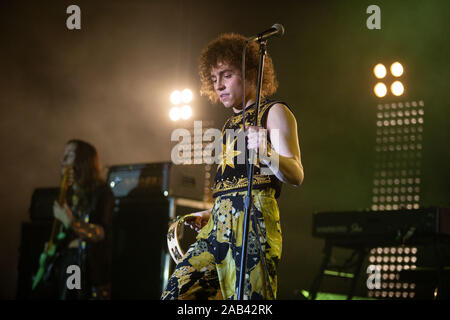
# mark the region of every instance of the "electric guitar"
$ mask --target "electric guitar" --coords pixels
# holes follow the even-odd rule
[[[39,268],[36,274],[33,278],[32,289],[33,291],[35,289],[42,279],[48,277],[51,269],[58,255],[58,250],[61,246],[61,244],[67,235],[64,231],[62,223],[57,219],[55,218],[53,222],[52,229],[50,237],[48,244],[45,249],[41,254],[39,260]],[[62,180],[60,190],[58,201],[59,205],[62,206],[66,203],[66,197],[68,186],[68,177],[71,167],[67,166],[64,171]]]

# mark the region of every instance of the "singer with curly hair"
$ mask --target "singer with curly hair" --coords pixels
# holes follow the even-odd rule
[[[199,71],[201,83],[201,93],[214,103],[219,102],[232,112],[222,128],[223,147],[222,153],[216,156],[218,166],[213,187],[214,204],[211,209],[194,214],[185,220],[191,227],[199,232],[195,243],[191,245],[182,260],[176,267],[160,299],[238,299],[239,273],[243,238],[244,202],[249,182],[247,167],[244,155],[251,150],[257,152],[254,169],[252,198],[253,206],[251,211],[248,239],[248,254],[245,277],[244,299],[275,299],[277,295],[277,266],[281,257],[282,237],[277,199],[280,195],[282,184],[287,183],[297,186],[302,184],[304,176],[297,131],[297,122],[290,108],[286,103],[269,98],[276,93],[278,85],[271,57],[267,54],[264,67],[259,112],[256,114],[256,98],[259,57],[258,43],[249,42],[246,51],[245,68],[245,101],[243,105],[243,97],[241,66],[241,57],[248,38],[234,33],[222,34],[209,43],[201,53],[199,61]],[[246,139],[244,145],[237,142],[242,136]],[[245,125],[243,121],[242,111],[245,107]]]

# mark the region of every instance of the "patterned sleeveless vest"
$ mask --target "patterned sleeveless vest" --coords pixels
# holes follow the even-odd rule
[[[227,193],[247,190],[248,186],[248,174],[245,162],[246,140],[242,139],[244,130],[243,125],[242,113],[239,112],[228,118],[223,127],[222,132],[222,153],[219,157],[218,165],[213,187],[213,196],[214,198]],[[253,183],[253,189],[260,189],[273,188],[276,192],[275,197],[278,198],[281,192],[282,182],[274,175],[269,175],[261,174],[261,169],[266,167],[257,160],[254,166]],[[266,124],[268,113],[271,107],[281,101],[265,100],[260,103],[257,125],[266,128]],[[245,109],[245,126],[254,125],[256,116],[256,103]],[[270,143],[270,136],[268,140]]]

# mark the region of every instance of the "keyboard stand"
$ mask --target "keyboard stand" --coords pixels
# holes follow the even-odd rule
[[[328,239],[325,243],[323,260],[318,274],[315,278],[310,289],[309,300],[315,300],[321,284],[325,276],[332,276],[341,278],[346,279],[351,279],[350,287],[347,296],[347,300],[352,300],[356,286],[361,270],[363,263],[367,255],[368,250],[364,247],[346,248],[354,251],[357,256],[357,260],[352,270],[350,269],[349,271],[354,273],[345,273],[341,271],[336,271],[328,270],[329,264],[332,254],[333,247],[338,247],[333,241]]]

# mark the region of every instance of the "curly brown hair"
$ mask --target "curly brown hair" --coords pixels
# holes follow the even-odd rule
[[[240,71],[242,70],[242,54],[247,38],[242,35],[234,33],[225,33],[210,42],[202,51],[199,60],[199,72],[201,83],[200,94],[208,97],[211,102],[216,103],[220,100],[215,90],[211,78],[211,70],[221,62],[232,66],[236,68]],[[259,61],[259,47],[257,43],[252,42],[247,45],[245,60],[245,73],[246,83],[254,84],[256,86]],[[278,85],[273,64],[271,57],[267,54],[265,58],[264,65],[261,93],[262,97],[268,97],[272,95],[276,92]]]

